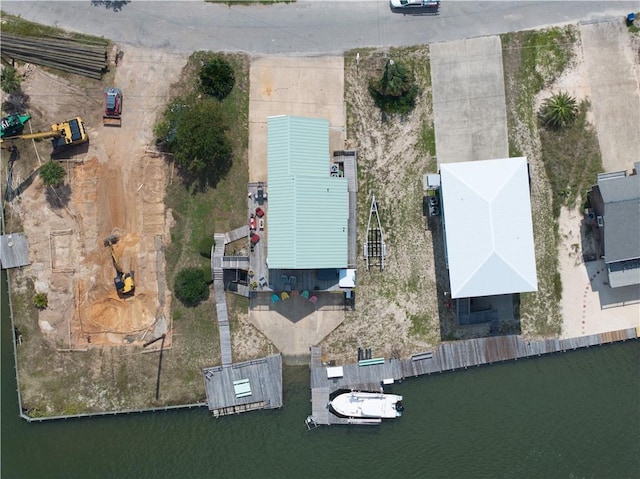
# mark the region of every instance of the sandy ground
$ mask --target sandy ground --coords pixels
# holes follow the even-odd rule
[[[24,228],[29,240],[31,265],[20,274],[33,279],[37,290],[48,293],[49,308],[39,314],[40,327],[60,348],[81,348],[102,343],[116,344],[141,340],[154,324],[160,327],[146,336],[169,330],[169,319],[156,324],[156,318],[169,318],[170,295],[164,284],[164,259],[157,250],[168,237],[165,224],[164,194],[167,169],[163,159],[149,150],[156,116],[167,100],[169,84],[177,79],[185,60],[162,52],[131,48],[126,51],[124,60],[116,70],[114,83],[124,92],[122,128],[107,128],[101,124],[102,94],[95,83],[84,89],[34,67],[29,67],[23,89],[31,98],[34,117],[48,123],[80,115],[84,119],[90,140],[88,147],[79,147],[67,155],[75,161],[66,163],[71,194],[69,203],[63,208],[53,208],[45,198],[46,189],[37,177],[15,204],[15,208],[22,213]],[[135,270],[136,292],[135,297],[124,300],[118,297],[113,284],[115,273],[109,250],[103,246],[103,238],[113,233],[120,238],[113,251],[124,271]],[[55,84],[55,94],[50,93]]]
[[[583,246],[585,239],[584,226],[581,227],[582,216],[579,211],[563,208],[560,217],[560,244],[559,248],[560,268],[563,286],[562,305],[563,326],[561,337],[566,338],[575,337],[640,326],[640,285],[617,288],[609,288],[606,267],[603,260],[584,263],[582,258]]]
[[[582,25],[580,29],[583,39],[577,46],[573,63],[555,83],[536,96],[536,111],[540,106],[543,100],[559,90],[567,92],[578,100],[589,99],[593,107],[589,115],[590,122],[596,126],[603,156],[604,171],[629,170],[631,166],[624,155],[615,154],[616,150],[640,130],[640,126],[634,126],[640,110],[640,95],[637,87],[640,83],[640,58],[627,33],[621,29],[617,23],[601,23],[594,25]],[[584,263],[582,254],[595,252],[595,240],[583,224],[583,216],[578,207],[570,209],[563,206],[559,220],[559,260],[563,289],[561,305],[562,311],[562,337],[566,338],[640,326],[640,286],[611,289],[607,282],[606,266],[602,260]],[[638,105],[638,109],[632,108],[626,116],[627,109],[616,109],[601,102],[613,104],[622,101]],[[604,36],[610,40],[601,46],[593,44],[594,39]],[[616,64],[606,68],[609,61]],[[597,58],[601,61],[599,65],[594,64]],[[625,89],[626,93],[620,93],[619,88]],[[594,97],[593,89],[599,91]]]

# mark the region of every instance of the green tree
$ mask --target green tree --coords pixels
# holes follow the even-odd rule
[[[17,92],[20,88],[21,82],[22,80],[16,69],[10,66],[2,67],[0,82],[0,86],[3,91],[7,93],[13,93]]]
[[[51,187],[55,188],[60,186],[64,183],[65,172],[64,168],[57,162],[50,160],[41,167],[39,171],[39,174],[42,179],[45,186]]]
[[[578,107],[575,98],[571,96],[566,92],[559,92],[544,101],[539,113],[540,118],[543,125],[551,129],[562,129],[572,124],[575,120],[578,111]]]
[[[232,90],[235,84],[235,74],[233,68],[228,61],[221,56],[218,56],[203,66],[200,72],[199,76],[203,92],[220,100],[222,100],[228,96]]]
[[[206,300],[209,296],[209,289],[207,279],[203,270],[195,267],[191,267],[179,270],[174,283],[174,292],[177,298],[187,307],[195,307],[202,301]]]
[[[179,115],[175,129],[175,134],[168,144],[170,150],[174,153],[176,161],[187,176],[197,177],[204,183],[208,183],[213,186],[226,175],[232,164],[232,145],[226,134],[228,127],[227,121],[219,106],[215,100],[204,100],[193,105]]]
[[[386,63],[382,77],[376,80],[371,80],[369,84],[369,91],[375,103],[383,112],[390,113],[398,113],[405,114],[410,112],[415,106],[415,102],[419,92],[419,88],[415,83],[415,79],[413,75],[405,65],[401,62],[389,59]]]

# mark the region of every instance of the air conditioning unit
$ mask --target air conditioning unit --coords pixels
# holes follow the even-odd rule
[[[604,225],[604,223],[603,216],[597,216],[597,224],[599,227],[603,227]]]
[[[332,164],[330,168],[330,172],[333,173],[338,173],[339,169],[339,166],[336,164]]]

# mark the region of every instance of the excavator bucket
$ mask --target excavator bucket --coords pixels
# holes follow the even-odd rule
[[[118,237],[117,235],[111,235],[107,237],[106,236],[103,240],[103,243],[105,247],[108,247],[117,243],[119,238]]]

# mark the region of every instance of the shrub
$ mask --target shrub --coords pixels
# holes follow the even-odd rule
[[[227,97],[233,89],[235,82],[235,76],[233,68],[223,57],[216,57],[211,61],[204,65],[200,71],[199,75],[202,89],[205,94],[209,95],[221,100]]]
[[[48,298],[47,294],[43,293],[36,293],[33,298],[33,303],[36,308],[40,310],[46,309],[48,306]]]
[[[551,129],[561,129],[571,125],[575,120],[578,110],[576,99],[565,92],[560,92],[545,100],[541,108],[539,115],[543,125]]]
[[[205,272],[199,268],[191,267],[179,270],[174,283],[174,292],[177,298],[187,307],[195,307],[202,301],[206,300],[209,296],[208,278],[205,277]]]
[[[16,92],[20,89],[20,85],[22,80],[16,69],[10,66],[2,67],[2,71],[0,77],[0,86],[3,91],[10,94]]]
[[[66,173],[63,167],[58,163],[52,160],[50,160],[41,167],[39,171],[39,174],[43,181],[45,186],[58,187],[62,185],[64,181],[64,178]]]

